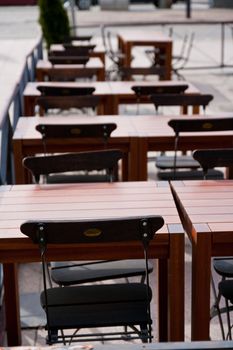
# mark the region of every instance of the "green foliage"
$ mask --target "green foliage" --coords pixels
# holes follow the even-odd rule
[[[69,21],[68,16],[66,11],[63,7],[62,0],[39,0],[39,9],[40,11],[39,22],[41,26],[43,35],[47,45],[47,48],[49,48],[51,44],[64,42],[66,38],[70,36]]]

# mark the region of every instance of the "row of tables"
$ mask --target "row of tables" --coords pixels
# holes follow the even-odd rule
[[[17,263],[40,261],[38,250],[19,230],[21,223],[29,219],[88,219],[132,216],[139,215],[162,215],[166,223],[156,235],[151,245],[149,255],[153,259],[158,259],[157,282],[155,293],[158,297],[158,302],[151,305],[154,309],[156,303],[158,318],[157,333],[160,341],[184,341],[184,227],[191,240],[193,249],[192,264],[192,340],[209,340],[210,274],[211,256],[231,254],[233,246],[232,212],[233,194],[233,181],[197,181],[147,182],[147,161],[148,151],[169,150],[174,149],[174,134],[166,122],[175,116],[116,116],[120,103],[137,103],[137,99],[131,89],[137,82],[112,82],[98,81],[80,84],[96,87],[95,94],[101,97],[102,102],[99,111],[100,116],[66,116],[65,120],[60,117],[33,117],[36,99],[40,94],[36,86],[49,83],[28,83],[24,93],[25,116],[19,119],[13,138],[16,178],[16,185],[0,186],[1,209],[0,214],[0,259],[4,267],[4,279],[6,314],[6,326],[9,345],[19,345],[21,340],[17,270]],[[123,149],[125,155],[122,167],[123,171],[122,178],[128,182],[101,184],[72,184],[38,185],[26,184],[30,181],[22,167],[22,160],[25,156],[43,152],[41,136],[34,128],[39,123],[73,123],[114,122],[118,125],[106,147]],[[142,258],[142,253],[138,246],[133,246],[129,243],[116,249],[110,245],[100,250],[94,247],[86,249],[85,245],[76,245],[71,248],[54,246],[49,253],[50,260],[91,259],[109,259]],[[232,146],[233,132],[181,136],[180,145],[181,150],[220,145],[223,147]],[[100,143],[94,139],[92,145],[84,140],[61,140],[57,139],[47,143],[47,149],[52,152],[62,152],[92,149]],[[129,34],[119,33],[119,45],[130,61],[132,49],[135,45],[153,45],[151,36],[146,41],[137,34],[138,41]],[[170,38],[166,43],[160,36],[160,45],[168,51],[167,72],[167,79],[170,79],[169,74],[172,47]],[[188,93],[199,92],[190,83]],[[171,81],[160,81],[156,84],[171,84]],[[66,86],[66,84],[79,86],[80,83],[59,83]],[[151,86],[152,82],[142,82]],[[195,107],[193,112],[199,111]],[[144,103],[150,102],[145,99]]]
[[[172,39],[167,35],[161,32],[154,31],[136,30],[124,29],[124,31],[118,31],[117,34],[118,47],[120,52],[122,53],[121,65],[124,67],[130,67],[132,62],[133,58],[132,52],[134,47],[146,46],[155,48],[161,50],[161,55],[163,55],[162,64],[163,64],[164,72],[163,76],[159,79],[166,80],[171,80],[172,76]],[[105,49],[97,45],[92,52],[90,50],[90,58],[98,58],[105,67]],[[60,55],[65,49],[62,44],[54,44],[50,46],[50,51],[54,53],[58,52]],[[41,62],[39,65],[40,73],[46,68]],[[93,64],[96,69],[96,64],[89,62],[89,69]],[[101,67],[100,63],[98,63],[98,67]],[[64,69],[64,67],[59,67],[62,68]]]
[[[37,124],[70,124],[103,123],[114,123],[118,126],[114,131],[106,144],[95,138],[89,139],[55,139],[46,141],[48,152],[65,152],[87,150],[98,148],[114,148],[121,149],[125,155],[122,170],[122,179],[130,181],[142,181],[147,180],[147,162],[148,152],[153,151],[167,151],[174,150],[174,133],[168,124],[168,120],[175,119],[184,118],[184,116],[144,115],[125,116],[127,115],[79,116],[69,116],[67,115],[63,118],[58,116],[48,117],[21,117],[18,122],[13,137],[13,141],[15,168],[16,183],[29,183],[27,171],[22,167],[22,159],[26,156],[33,155],[44,152],[41,134],[35,128]],[[181,134],[178,146],[179,150],[192,150],[200,148],[221,147],[232,147],[233,139],[233,130],[226,132],[201,132],[185,133]],[[201,116],[195,115],[196,119]],[[194,116],[187,116],[193,119]]]
[[[175,85],[181,85],[188,84],[189,86],[185,93],[186,94],[193,94],[200,93],[199,89],[192,84],[185,81],[168,81],[170,80],[160,81],[154,80],[156,81],[106,81],[62,82],[56,82],[56,86],[67,87],[84,87],[86,86],[96,88],[93,94],[100,97],[100,103],[97,110],[98,114],[113,115],[118,115],[119,111],[119,106],[123,104],[138,104],[138,98],[132,89],[132,86],[138,85],[149,86],[154,85],[159,87],[161,86],[174,84]],[[26,86],[23,96],[24,96],[24,116],[33,116],[37,99],[41,94],[37,87],[45,85],[48,86],[53,86],[55,82],[29,82]],[[148,97],[140,98],[140,103],[152,103]],[[199,110],[199,106],[194,106],[192,112],[197,114]]]

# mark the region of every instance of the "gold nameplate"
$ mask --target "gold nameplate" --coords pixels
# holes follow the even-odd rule
[[[212,129],[213,125],[214,124],[210,123],[207,122],[203,124],[202,127],[204,129]]]
[[[101,230],[96,228],[93,228],[89,229],[85,231],[84,230],[84,235],[87,237],[96,237],[100,236],[102,232],[101,231]]]
[[[81,133],[81,129],[77,128],[73,128],[75,129],[71,129],[70,132],[71,134],[80,135]]]

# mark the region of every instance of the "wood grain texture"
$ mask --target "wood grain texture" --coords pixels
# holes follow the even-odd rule
[[[225,180],[213,181],[186,181],[180,182],[172,181],[171,184],[181,217],[184,226],[191,241],[193,254],[192,255],[192,340],[209,340],[209,323],[210,301],[210,282],[211,260],[211,256],[225,256],[232,255],[233,245],[233,180]]]
[[[149,251],[149,257],[160,261],[159,278],[159,309],[158,323],[159,337],[160,341],[171,340],[184,340],[184,234],[169,185],[165,182],[118,182],[118,183],[47,185],[24,185],[4,186],[0,187],[0,259],[7,267],[5,276],[5,294],[14,295],[15,304],[11,305],[9,297],[6,309],[9,314],[7,321],[8,340],[10,345],[16,345],[20,343],[20,331],[18,327],[19,315],[17,311],[18,303],[17,283],[15,281],[16,271],[13,263],[20,262],[31,262],[40,260],[38,248],[20,232],[20,226],[24,221],[32,219],[53,219],[58,220],[67,219],[72,220],[85,219],[142,216],[155,214],[164,216],[165,224],[156,234]],[[105,243],[96,245],[92,244],[69,244],[61,246],[54,244],[48,250],[48,258],[52,260],[84,260],[107,259],[142,258],[143,254],[141,244],[129,242],[113,244]]]

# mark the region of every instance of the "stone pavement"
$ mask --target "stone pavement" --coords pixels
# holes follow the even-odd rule
[[[110,25],[116,24],[119,26],[111,29],[115,30],[123,24],[147,23],[148,30],[162,30],[168,33],[168,26],[153,26],[148,23],[173,22],[184,22],[184,24],[177,24],[173,26],[174,52],[179,54],[184,33],[195,31],[195,40],[190,59],[186,67],[201,66],[219,66],[221,62],[221,34],[219,25],[197,25],[192,22],[197,21],[233,21],[233,10],[215,9],[209,9],[206,0],[195,0],[191,20],[185,19],[185,5],[179,4],[168,10],[156,9],[151,5],[138,5],[130,6],[130,10],[125,12],[110,11],[101,13],[98,6],[92,7],[90,11],[77,11],[76,18],[79,33],[93,33],[97,38],[97,42],[101,42],[99,25],[103,23]],[[0,113],[4,103],[10,96],[14,85],[17,81],[24,63],[25,56],[36,43],[40,35],[40,29],[37,22],[39,9],[35,6],[12,6],[10,7],[0,7],[0,67],[1,71],[0,78]],[[233,67],[228,67],[212,69],[208,68],[195,70],[191,69],[182,72],[185,78],[195,84],[203,91],[214,95],[214,99],[208,112],[222,115],[223,113],[232,114],[233,110]],[[36,283],[37,277],[32,283],[32,275],[37,276],[38,264],[20,265],[20,289],[22,297],[26,301],[30,292],[33,299],[41,286],[40,281]],[[185,305],[186,327],[185,332],[186,340],[190,340],[190,274],[191,250],[188,240],[186,244],[185,260],[186,278]],[[231,27],[227,25],[224,52],[224,64],[233,65],[233,39]],[[44,344],[43,332],[23,331],[23,345],[40,345]],[[141,48],[135,48],[134,54],[136,58],[134,64],[146,64],[146,58]],[[211,339],[221,339],[217,322],[213,322],[211,326]],[[30,312],[28,308],[28,302],[25,302],[23,311],[25,321]],[[151,169],[152,180],[154,175],[154,167],[152,164]],[[33,318],[37,316],[38,308],[33,313]],[[145,112],[144,108],[141,113]]]

